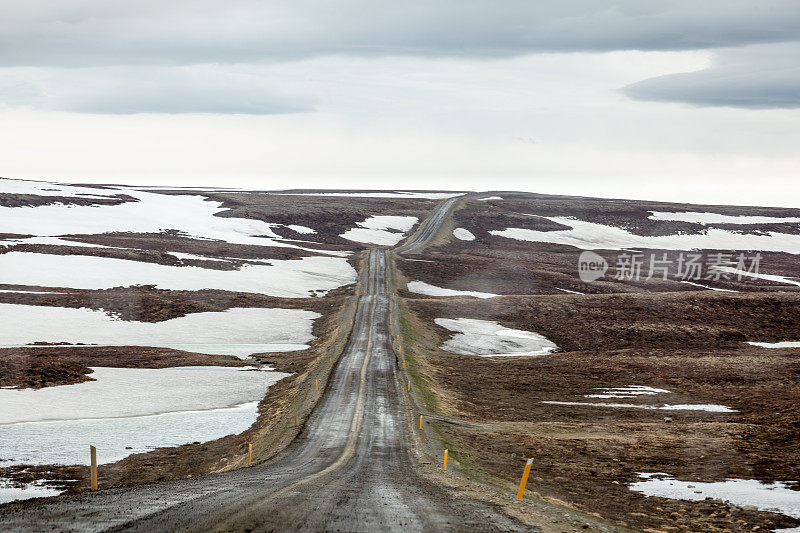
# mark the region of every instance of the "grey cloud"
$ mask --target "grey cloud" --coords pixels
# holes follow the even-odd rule
[[[309,99],[276,91],[272,82],[257,75],[221,69],[209,66],[185,67],[115,67],[83,69],[0,69],[0,103],[12,106],[33,107],[42,109],[86,113],[111,114],[166,113],[276,114],[313,111],[313,103]],[[3,83],[2,77],[8,77],[9,81]]]
[[[103,0],[38,0],[34,2],[0,0],[0,65],[83,65],[228,63],[294,59],[329,54],[375,55],[429,55],[510,56],[534,52],[638,50],[679,50],[800,40],[800,11],[795,0],[620,0],[609,2],[594,0],[564,0],[549,2],[525,0],[411,0],[406,2],[371,0],[275,0],[267,2],[252,0],[125,0],[110,2]]]
[[[800,63],[796,62],[800,54],[800,43],[787,43],[775,45],[763,45],[721,52],[711,67],[697,72],[671,74],[652,78],[624,87],[621,91],[635,100],[677,102],[700,106],[720,106],[759,109],[780,108],[800,108]]]

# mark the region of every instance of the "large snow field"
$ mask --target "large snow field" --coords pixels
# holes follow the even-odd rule
[[[621,228],[564,217],[541,217],[572,228],[567,230],[547,231],[540,231],[518,228],[509,228],[502,230],[489,230],[492,235],[525,241],[560,244],[588,250],[618,250],[643,248],[673,250],[715,249],[724,250],[750,250],[784,252],[800,255],[800,235],[769,232],[765,235],[745,234],[714,228],[706,229],[702,234],[683,234],[660,236],[640,236]]]
[[[54,196],[63,197],[106,198],[120,194],[120,190],[64,185],[45,182],[0,178],[0,193],[9,194],[20,194],[50,197]]]
[[[389,246],[395,245],[404,238],[406,233],[418,222],[418,218],[411,216],[382,216],[372,216],[363,221],[358,223],[359,227],[351,229],[340,235],[340,237],[357,242]]]
[[[220,312],[200,312],[159,322],[143,322],[118,320],[101,311],[84,308],[71,308],[10,304],[0,303],[0,346],[20,346],[37,342],[131,346],[146,346],[172,348],[200,353],[225,354],[246,357],[254,353],[308,349],[308,343],[315,338],[312,334],[313,321],[321,316],[316,312],[292,309],[258,308],[233,308]]]
[[[421,281],[411,281],[407,283],[407,289],[412,292],[425,295],[441,297],[450,297],[465,296],[485,299],[500,296],[496,294],[473,291],[452,290],[431,285]]]
[[[651,215],[647,218],[654,220],[669,221],[677,221],[704,224],[726,224],[747,225],[760,224],[783,223],[796,223],[800,222],[800,218],[792,217],[747,216],[747,215],[734,216],[708,212],[665,212],[651,211]]]
[[[532,356],[550,354],[559,348],[543,336],[536,333],[505,328],[496,322],[464,318],[454,319],[436,318],[435,323],[440,326],[458,333],[442,344],[441,348],[452,353],[467,355],[492,356]]]
[[[89,464],[89,444],[97,447],[98,460],[100,464],[115,462],[132,454],[151,451],[157,448],[177,446],[194,442],[205,442],[246,431],[257,420],[257,400],[236,406],[194,411],[180,411],[141,416],[96,418],[18,423],[0,426],[0,467],[15,464]]]
[[[707,482],[681,481],[662,473],[638,473],[643,480],[629,484],[629,489],[649,496],[686,500],[703,500],[710,498],[741,507],[754,506],[760,511],[773,512],[800,519],[800,491],[791,489],[798,482],[762,482],[752,479],[730,479],[720,482]]]
[[[34,253],[10,252],[0,255],[0,268],[3,283],[7,284],[86,289],[102,289],[135,285],[154,285],[162,289],[195,291],[205,289],[214,289],[265,294],[280,297],[308,297],[310,292],[325,292],[355,282],[356,272],[345,258],[315,256],[289,260],[269,260],[269,265],[252,264],[244,265],[238,270],[216,270],[193,266],[174,266],[113,258],[72,255],[66,256]]]
[[[137,369],[94,367],[91,376],[95,381],[37,389],[0,389],[0,464],[88,464],[88,444],[97,445],[100,462],[113,462],[130,454],[161,447],[215,439],[246,430],[257,418],[257,405],[269,387],[289,374],[265,370],[218,367],[181,367],[161,369]]]
[[[262,399],[268,387],[290,374],[247,367],[192,366],[158,369],[95,367],[89,376],[95,380],[75,384],[54,386],[37,389],[0,389],[0,425],[51,420],[72,420],[139,416],[182,411],[199,411],[234,406]]]
[[[54,237],[73,234],[100,234],[110,232],[156,233],[166,230],[175,230],[194,238],[219,240],[235,244],[271,246],[302,248],[298,245],[286,242],[271,229],[282,225],[244,218],[220,217],[214,215],[225,210],[220,202],[210,200],[200,195],[183,195],[161,194],[124,187],[101,189],[64,186],[13,180],[0,180],[0,193],[22,190],[31,190],[30,194],[44,194],[49,187],[75,195],[109,196],[117,194],[125,194],[139,200],[116,205],[103,205],[85,206],[56,204],[32,207],[0,207],[0,226],[4,232],[43,237]],[[65,195],[57,191],[50,194]]]

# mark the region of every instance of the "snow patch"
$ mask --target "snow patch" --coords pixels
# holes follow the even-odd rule
[[[481,201],[498,200],[503,200],[503,198],[499,196],[490,196],[488,197],[480,198],[477,200]]]
[[[712,265],[710,268],[726,273],[744,277],[749,277],[757,279],[762,279],[775,282],[793,285],[800,286],[800,281],[795,280],[784,276],[775,275],[750,272],[732,267],[717,265]]]
[[[710,224],[728,224],[745,225],[779,223],[795,223],[800,222],[800,218],[792,217],[746,216],[748,215],[734,216],[708,212],[665,212],[651,211],[651,215],[648,218],[653,220],[698,223],[705,225]]]
[[[254,353],[303,350],[314,337],[312,333],[313,321],[322,315],[310,311],[291,309],[257,308],[234,308],[219,312],[200,312],[159,322],[118,321],[103,312],[85,308],[81,309],[0,303],[0,346],[21,346],[38,342],[64,343],[75,344],[80,343],[107,346],[147,346],[177,349],[200,353],[234,355],[243,359]]]
[[[12,501],[35,498],[56,496],[62,493],[62,490],[36,484],[26,484],[20,487],[12,485],[10,481],[0,479],[0,504],[8,503]]]
[[[556,290],[558,290],[566,293],[582,295],[586,293],[584,293],[572,290],[565,289],[556,287]]]
[[[299,234],[317,234],[316,230],[306,227],[306,226],[290,224],[285,226]]]
[[[747,342],[747,344],[764,348],[800,348],[800,342],[790,341],[782,341],[780,342]]]
[[[412,292],[425,295],[434,296],[452,297],[453,296],[465,296],[485,299],[500,296],[496,294],[473,291],[464,291],[442,288],[431,285],[421,281],[412,281],[407,283],[407,289]]]
[[[156,369],[92,367],[94,381],[37,389],[0,389],[0,464],[88,464],[88,443],[97,445],[100,463],[113,462],[131,454],[159,447],[211,440],[246,430],[257,418],[257,405],[271,385],[288,375],[280,372],[224,367],[183,367]]]
[[[440,326],[458,333],[443,344],[441,348],[452,353],[467,355],[494,356],[533,356],[550,354],[559,348],[543,336],[533,332],[505,328],[496,322],[466,318],[452,319],[436,318],[435,323]]]
[[[800,491],[791,489],[799,482],[762,482],[752,479],[730,479],[720,482],[707,482],[681,481],[669,476],[657,473],[638,473],[643,480],[629,484],[629,489],[649,497],[659,497],[686,500],[702,500],[710,498],[740,507],[753,506],[759,510],[777,513],[800,519]]]
[[[640,385],[632,385],[624,387],[601,388],[599,393],[584,395],[587,398],[601,398],[605,399],[616,398],[630,398],[645,395],[652,395],[671,392],[669,390]]]
[[[383,192],[347,192],[325,193],[272,193],[282,195],[312,196],[349,197],[382,198],[406,198],[429,199],[445,199],[463,195],[463,193],[427,192],[390,191],[389,191]]]
[[[289,260],[269,260],[270,266],[247,264],[236,270],[227,271],[208,269],[195,266],[173,266],[122,259],[101,257],[72,255],[65,256],[34,253],[10,252],[0,255],[0,269],[3,273],[3,282],[7,284],[84,289],[103,289],[136,285],[153,285],[162,289],[195,291],[209,289],[266,294],[279,297],[308,297],[311,291],[318,295],[354,282],[357,274],[345,258],[315,256]]]
[[[679,282],[682,283],[702,288],[714,291],[723,292],[728,292],[735,293],[740,291],[727,289],[717,288],[704,285],[698,283],[685,280]]]
[[[737,411],[726,406],[714,404],[681,404],[671,405],[667,404],[658,406],[652,405],[642,405],[632,404],[593,402],[559,401],[542,401],[543,404],[570,406],[604,407],[611,408],[629,408],[651,410],[680,411],[702,411],[720,413],[732,413]]]
[[[457,239],[467,241],[475,241],[475,235],[468,230],[460,227],[453,230],[453,234]]]
[[[391,246],[395,245],[404,238],[406,233],[418,222],[418,218],[411,216],[372,216],[361,222],[358,223],[359,228],[352,228],[339,236],[345,239],[363,243],[369,243],[387,246]]]
[[[597,249],[612,250],[636,249],[640,248],[674,250],[712,249],[731,250],[751,250],[785,252],[800,255],[800,235],[796,235],[771,232],[765,235],[743,234],[711,227],[700,234],[682,234],[662,236],[639,236],[621,228],[583,221],[567,217],[542,217],[559,224],[569,226],[570,230],[540,231],[518,228],[488,231],[492,235],[525,241],[551,243],[572,246],[580,249],[593,250]]]

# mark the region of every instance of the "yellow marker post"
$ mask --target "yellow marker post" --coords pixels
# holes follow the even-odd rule
[[[411,387],[411,383],[409,379],[408,384],[408,390],[410,393]]]
[[[403,367],[405,370],[405,362],[403,359]]]
[[[423,429],[422,423],[423,419],[423,417],[424,416],[420,415],[419,420],[419,428],[422,429]]]
[[[447,470],[448,451],[448,449],[445,449],[444,452],[444,459],[443,470]]]
[[[329,357],[330,363],[331,368],[333,365],[332,357]]]
[[[250,443],[248,443],[248,466],[249,468],[252,464],[252,444]]]
[[[400,344],[398,347],[398,352],[402,352],[402,347]]]
[[[94,491],[98,490],[97,460],[96,451],[96,447],[91,445],[90,446],[90,464],[91,490]]]
[[[533,459],[531,457],[527,462],[523,472],[516,498],[517,502],[523,500],[523,496],[527,482],[531,468]]]

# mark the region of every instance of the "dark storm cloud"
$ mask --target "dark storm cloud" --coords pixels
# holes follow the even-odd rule
[[[681,50],[796,40],[800,39],[800,11],[795,0],[620,0],[606,3],[596,0],[563,0],[548,2],[525,0],[439,0],[387,1],[365,0],[285,0],[281,1],[231,0],[109,1],[105,0],[38,0],[34,2],[0,0],[0,65],[58,65],[181,64],[295,59],[330,54],[373,55],[407,54],[429,56],[510,56],[542,51]]]
[[[632,98],[639,100],[678,102],[701,106],[721,106],[760,109],[779,108],[800,108],[800,64],[797,60],[800,55],[800,44],[795,43],[773,44],[724,51],[718,54],[715,63],[709,68],[696,72],[672,74],[648,79],[623,88],[622,92]]]

